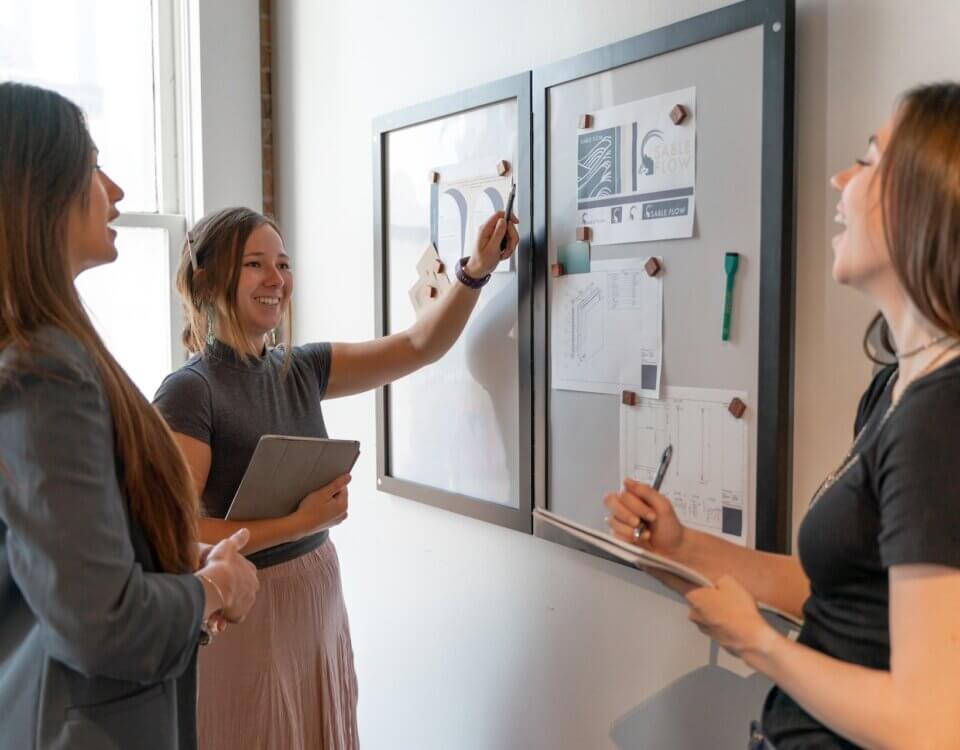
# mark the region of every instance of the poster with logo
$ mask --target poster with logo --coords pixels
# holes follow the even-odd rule
[[[578,130],[577,225],[591,227],[593,244],[603,245],[691,237],[693,233],[696,165],[696,87],[691,87],[592,112],[594,127]],[[677,104],[685,108],[687,115],[678,125],[673,122],[670,112]]]

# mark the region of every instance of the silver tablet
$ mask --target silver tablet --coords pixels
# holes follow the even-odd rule
[[[226,520],[243,521],[282,517],[292,513],[307,494],[324,486],[338,477],[351,471],[359,455],[359,442],[355,441],[270,435],[264,435],[260,439],[226,515]]]

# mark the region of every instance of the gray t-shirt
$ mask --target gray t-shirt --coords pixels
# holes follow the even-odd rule
[[[285,347],[273,348],[258,360],[246,361],[227,345],[217,340],[164,380],[156,395],[154,403],[173,430],[209,444],[211,451],[211,466],[202,498],[202,510],[207,517],[224,518],[260,437],[269,434],[327,438],[321,407],[330,372],[331,348],[329,342],[292,347],[289,371],[283,372]],[[283,544],[254,553],[248,558],[259,568],[265,568],[300,556],[319,547],[329,534],[325,531],[297,541]]]

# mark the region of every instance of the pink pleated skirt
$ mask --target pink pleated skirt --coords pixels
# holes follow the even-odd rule
[[[260,588],[255,606],[243,624],[231,626],[200,651],[199,668],[198,728],[200,750],[356,750],[359,746],[356,715],[357,687],[347,616],[343,599],[337,554],[329,538],[321,547],[300,557],[259,571]]]

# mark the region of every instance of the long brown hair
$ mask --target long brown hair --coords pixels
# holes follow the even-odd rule
[[[926,319],[951,337],[960,338],[960,83],[944,82],[916,87],[902,96],[890,141],[884,152],[880,167],[881,193],[885,239],[898,280],[916,308]],[[871,323],[864,340],[865,350],[872,332],[879,325],[880,349],[889,355],[896,355],[886,322],[877,316]]]
[[[211,315],[215,311],[223,323],[222,332],[228,345],[244,357],[258,356],[260,352],[250,352],[237,312],[237,289],[241,271],[244,248],[249,237],[259,227],[267,225],[280,234],[279,226],[273,219],[251,209],[235,207],[220,210],[204,217],[190,230],[184,243],[176,280],[184,311],[184,327],[181,338],[188,351],[201,353],[204,349]],[[292,333],[290,306],[288,302],[281,326],[280,337],[285,344],[288,358]]]
[[[100,376],[113,421],[120,474],[132,515],[141,523],[162,570],[181,573],[197,568],[197,494],[185,461],[160,415],[153,409],[105,347],[88,318],[76,290],[66,256],[68,212],[78,202],[85,207],[89,198],[93,145],[80,108],[57,93],[25,84],[7,82],[0,84],[0,306],[0,350],[11,346],[23,355],[8,368],[24,367],[38,347],[33,335],[42,327],[56,327],[76,339],[90,356]]]

